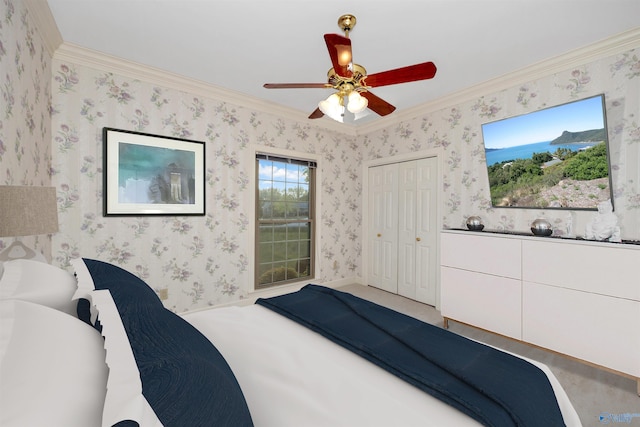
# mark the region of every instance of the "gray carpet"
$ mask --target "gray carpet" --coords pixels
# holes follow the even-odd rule
[[[637,385],[634,380],[611,373],[553,353],[452,321],[449,325],[451,331],[546,364],[561,383],[580,417],[584,427],[611,425],[619,425],[640,426],[640,398],[637,394]],[[371,287],[354,284],[341,287],[340,290],[345,291],[432,324],[442,326],[443,320],[439,312],[433,307]]]

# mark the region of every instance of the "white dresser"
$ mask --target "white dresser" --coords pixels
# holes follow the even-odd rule
[[[636,379],[640,395],[640,245],[607,243],[578,240],[482,232],[448,230],[441,232],[441,312],[447,326],[449,319],[474,326],[564,354]]]

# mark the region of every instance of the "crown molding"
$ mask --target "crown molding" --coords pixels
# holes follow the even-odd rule
[[[379,118],[373,122],[357,125],[335,122],[331,120],[315,120],[310,122],[306,114],[291,108],[259,99],[252,96],[172,73],[85,48],[63,41],[46,0],[24,0],[39,29],[46,47],[53,58],[119,74],[143,81],[186,92],[209,97],[261,112],[277,115],[318,128],[333,131],[348,136],[356,137],[391,127],[405,121],[409,121],[426,114],[469,101],[490,93],[497,92],[602,58],[640,47],[640,27],[613,36],[591,45],[554,57],[544,60],[521,69],[399,112],[389,116]]]
[[[23,0],[29,14],[32,18],[41,37],[43,45],[51,57],[53,57],[55,50],[62,44],[63,40],[53,16],[46,0]]]
[[[206,96],[236,105],[266,113],[278,115],[299,122],[308,123],[308,117],[298,110],[252,97],[248,95],[156,68],[144,65],[66,42],[63,42],[55,52],[53,58],[65,62],[70,62],[84,66],[125,76],[152,84],[202,96]],[[326,120],[319,123],[312,123],[316,127],[323,128],[356,137],[355,129],[336,122]]]
[[[625,52],[632,49],[640,47],[640,27],[639,27],[603,40],[594,44],[533,64],[524,68],[484,82],[424,104],[419,105],[403,111],[396,115],[384,117],[373,123],[363,125],[357,129],[357,134],[362,135],[381,130],[405,121],[412,120],[420,116],[460,104],[477,98],[487,94],[497,92],[559,72],[600,59]]]

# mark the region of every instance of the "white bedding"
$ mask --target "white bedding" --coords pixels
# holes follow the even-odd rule
[[[193,360],[204,360],[215,363],[199,364],[200,385],[205,384],[206,393],[189,394],[186,389],[173,386],[162,390],[162,397],[170,403],[171,413],[155,399],[152,409],[170,418],[175,426],[200,425],[207,423],[175,421],[174,416],[194,414],[199,416],[179,419],[233,420],[234,427],[248,420],[247,405],[256,427],[371,426],[478,426],[477,422],[384,370],[302,326],[259,305],[213,309],[182,316],[210,339],[217,349],[197,344],[203,339],[181,320],[170,318],[156,294],[141,280],[117,267],[94,260],[81,260],[91,264],[92,298],[99,298],[106,290],[94,289],[93,279],[109,284],[109,301],[115,304],[110,290],[114,288],[122,309],[110,317],[102,304],[96,304],[101,320],[103,334],[113,336],[112,317],[144,327],[143,337],[132,344],[173,343],[161,352],[160,359],[170,362],[175,359],[166,356],[164,350],[188,348],[195,353]],[[128,342],[108,349],[109,370],[105,361],[105,344],[112,338],[102,338],[100,332],[69,313],[73,276],[63,271],[49,272],[54,267],[44,264],[13,261],[5,264],[5,273],[0,279],[0,426],[98,426],[103,418],[108,379],[118,368],[119,347],[130,349]],[[545,365],[530,360],[546,373],[554,389],[567,426],[581,426],[579,418],[557,380]],[[180,358],[165,367],[180,369],[181,375],[194,377],[183,365],[185,353],[179,351]],[[131,379],[142,379],[136,368],[121,381],[121,385],[132,384]],[[194,402],[201,396],[215,396],[204,404]],[[162,309],[139,309],[154,304]],[[131,419],[130,414],[123,414],[122,420]],[[116,386],[111,391],[123,396]]]
[[[15,300],[0,300],[0,426],[5,427],[69,427],[78,426],[87,427],[100,425],[105,396],[108,371],[105,361],[104,343],[101,336],[95,329],[64,312],[27,301]]]
[[[476,426],[481,425],[457,410],[414,387],[373,364],[300,325],[261,306],[253,305],[245,307],[233,307],[214,309],[187,314],[183,317],[212,341],[230,365],[243,391],[256,427],[269,426],[285,427],[338,426]],[[580,421],[566,394],[547,366],[528,359],[546,373],[554,389],[567,426],[581,426]]]

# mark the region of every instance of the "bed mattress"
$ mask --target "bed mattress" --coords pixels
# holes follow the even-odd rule
[[[344,348],[337,345],[318,334],[264,307],[253,306],[219,308],[187,314],[183,317],[197,328],[213,342],[231,366],[243,391],[256,426],[450,426],[479,426],[478,422]],[[528,360],[546,373],[553,388],[567,426],[581,426],[580,421],[566,394],[547,366],[538,362]]]

